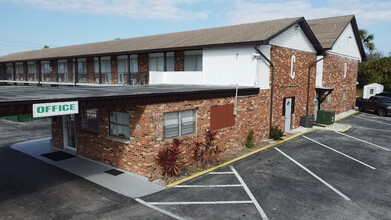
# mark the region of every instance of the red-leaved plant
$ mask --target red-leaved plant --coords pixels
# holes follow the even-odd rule
[[[200,161],[202,162],[207,161],[213,159],[217,161],[220,161],[221,154],[224,150],[218,146],[215,146],[216,134],[217,133],[210,130],[211,129],[206,129],[204,133],[204,136],[205,142],[202,142],[196,141],[193,148],[193,159],[196,161]]]
[[[171,147],[167,147],[160,150],[156,159],[156,163],[161,167],[160,172],[162,175],[166,175],[175,176],[179,174],[179,171],[181,167],[181,165],[179,161],[179,155],[181,151],[180,151],[179,147],[180,145],[183,141],[177,138],[173,139],[172,145]]]

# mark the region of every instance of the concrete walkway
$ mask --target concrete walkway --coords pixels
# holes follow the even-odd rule
[[[44,138],[15,144],[11,148],[36,158],[40,160],[51,164],[62,169],[86,179],[99,185],[123,195],[135,198],[151,194],[166,189],[162,186],[151,182],[146,178],[139,175],[110,166],[85,158],[79,156],[64,160],[58,161],[54,161],[40,155],[47,153],[58,151],[58,150],[51,148],[50,143],[51,138]],[[111,169],[115,169],[125,172],[117,176],[116,176],[103,172]]]

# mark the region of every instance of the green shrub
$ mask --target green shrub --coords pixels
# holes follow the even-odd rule
[[[247,137],[246,144],[245,144],[247,148],[252,148],[254,145],[253,134],[254,134],[253,130],[251,130],[248,135]]]
[[[283,138],[281,138],[283,135],[283,131],[276,126],[274,127],[272,127],[271,132],[271,138],[274,140],[280,140]]]

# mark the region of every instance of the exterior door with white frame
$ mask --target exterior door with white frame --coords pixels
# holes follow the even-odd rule
[[[75,150],[76,152],[76,143],[75,124],[75,115],[71,114],[73,115],[67,115],[63,116],[63,126],[64,142],[64,146],[66,149]]]
[[[291,123],[292,107],[292,98],[286,98],[285,101],[284,106],[285,104],[285,132],[291,130]]]

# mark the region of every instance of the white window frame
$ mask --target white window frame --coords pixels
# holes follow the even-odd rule
[[[196,109],[192,109],[190,110],[180,111],[172,112],[168,112],[163,114],[163,136],[164,140],[188,136],[197,133],[197,111]],[[178,136],[174,136],[166,137],[165,131],[166,127],[167,126],[172,125],[170,124],[168,125],[165,122],[165,116],[169,115],[170,114],[178,114],[178,119],[177,117],[178,122],[177,127],[178,125]],[[182,114],[183,112],[187,112],[188,111],[192,111],[193,119],[193,124],[194,128],[193,132],[185,134],[182,134],[182,119],[183,121]]]
[[[130,114],[127,112],[110,111],[110,120],[109,132],[110,136],[111,136],[115,137],[129,140],[130,138],[130,118]],[[116,126],[127,127],[128,132],[126,134],[122,134],[125,136],[113,134],[114,128]],[[126,121],[121,123],[122,122],[119,122],[115,121],[115,115],[116,113],[123,114],[127,114],[128,119],[127,123]]]
[[[194,50],[192,51],[185,51],[184,54],[184,71],[203,71],[203,51],[201,50]],[[190,67],[185,63],[187,63],[186,60],[190,57],[194,57],[195,59],[195,65],[194,67]],[[198,63],[200,63],[200,69],[198,69]]]

